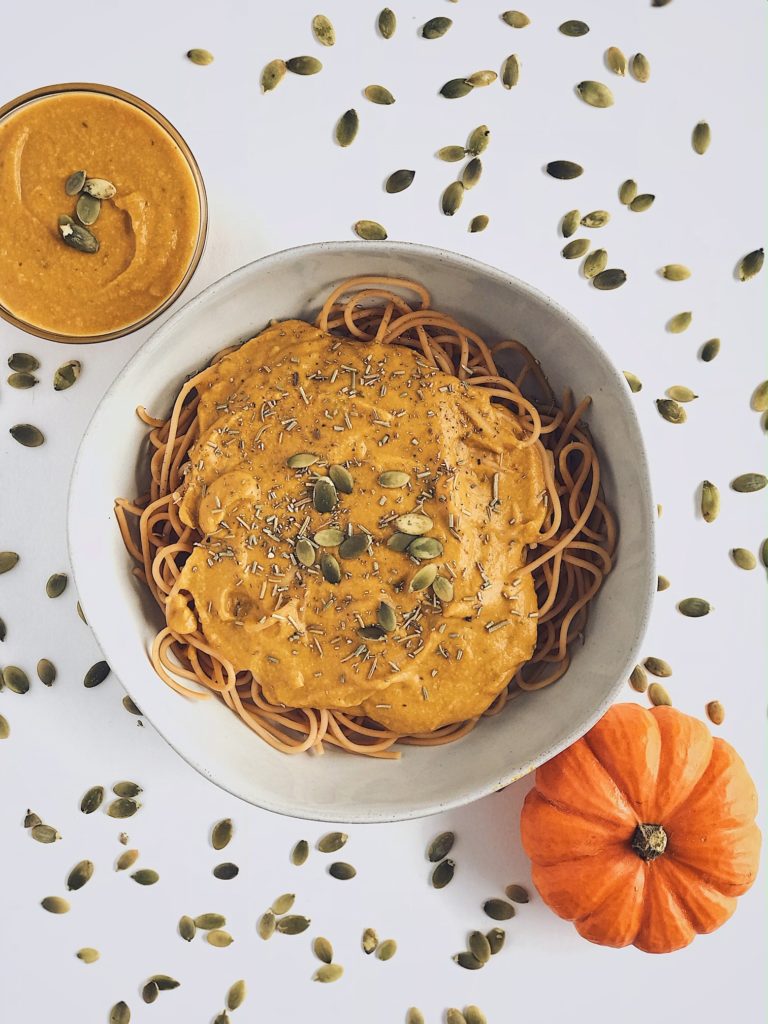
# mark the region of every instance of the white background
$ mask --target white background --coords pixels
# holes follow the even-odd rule
[[[765,5],[757,0],[677,0],[657,10],[646,0],[520,0],[534,23],[518,32],[499,21],[503,0],[392,0],[400,26],[390,42],[376,35],[377,0],[255,2],[180,0],[80,7],[40,0],[4,7],[1,100],[47,83],[77,80],[111,83],[143,96],[177,124],[199,159],[211,199],[209,245],[186,297],[248,260],[307,241],[350,238],[355,219],[377,218],[394,237],[444,246],[506,269],[552,295],[589,326],[619,365],[640,375],[645,387],[635,399],[650,451],[656,497],[665,509],[658,526],[659,568],[673,583],[658,599],[645,648],[675,668],[669,687],[677,707],[702,717],[706,701],[719,697],[728,709],[720,734],[736,745],[756,777],[763,775],[766,577],[762,568],[747,574],[730,563],[729,547],[757,548],[766,531],[764,495],[735,495],[727,481],[764,465],[765,436],[748,398],[766,372],[762,354],[764,278],[742,285],[733,275],[740,256],[765,243],[764,72]],[[295,840],[320,836],[323,827],[270,815],[240,803],[203,780],[121,705],[122,690],[115,677],[87,692],[81,677],[100,652],[76,614],[73,587],[54,603],[43,594],[48,574],[66,570],[65,509],[67,483],[76,446],[97,401],[147,332],[97,347],[52,346],[0,324],[2,349],[34,352],[42,361],[41,382],[31,393],[0,386],[0,548],[19,551],[22,562],[0,580],[0,613],[9,629],[0,659],[33,670],[39,657],[51,657],[60,673],[51,690],[35,681],[28,695],[0,694],[12,737],[0,745],[0,985],[3,1020],[104,1022],[113,1001],[127,999],[135,1022],[208,1022],[221,1009],[228,984],[244,976],[251,993],[234,1021],[399,1024],[412,1003],[437,1023],[448,1006],[477,1002],[493,1024],[545,1024],[562,1018],[592,1024],[765,1019],[763,883],[756,884],[725,927],[681,952],[661,957],[592,947],[535,899],[510,923],[506,948],[484,971],[468,973],[450,962],[471,928],[488,926],[480,903],[529,873],[518,835],[519,809],[530,781],[438,819],[352,829],[345,856],[359,868],[354,882],[330,880],[319,853],[298,869],[287,858]],[[630,277],[622,290],[598,294],[560,254],[559,217],[571,207],[609,209],[612,223],[593,235]],[[77,809],[85,789],[133,778],[145,786],[144,807],[126,826],[144,866],[158,869],[162,881],[146,890],[112,869],[121,825],[100,812],[86,818]],[[439,214],[438,196],[458,168],[435,160],[435,149],[462,141],[481,122],[493,130],[482,179],[453,220]],[[521,84],[510,93],[497,84],[453,102],[436,95],[444,80],[499,64],[512,51],[522,58]],[[311,932],[262,943],[255,934],[256,917],[282,891],[297,892],[297,910],[313,918]],[[224,912],[236,941],[228,950],[183,942],[174,931],[181,913]],[[424,844],[444,827],[457,830],[456,879],[441,893],[429,888]],[[261,96],[257,79],[268,59],[316,53],[326,66],[314,79],[288,76],[273,94]],[[67,871],[84,856],[96,863],[95,878],[73,898],[72,913],[56,918],[39,909],[42,896],[64,892]],[[647,85],[610,75],[601,62],[609,44],[648,55],[653,73]],[[683,427],[664,423],[652,403],[671,384],[686,384],[700,394]],[[314,985],[310,937],[328,935],[347,973],[335,986]],[[367,924],[398,940],[398,956],[387,964],[362,956],[358,937]],[[616,187],[629,176],[658,197],[651,212],[634,215],[618,205]],[[697,486],[705,476],[721,485],[724,511],[710,526],[697,516]],[[581,104],[572,87],[586,77],[610,83],[615,107],[599,111]],[[28,805],[64,834],[55,846],[39,846],[20,827]],[[183,983],[149,1008],[140,1001],[140,984],[155,971],[173,974]],[[360,137],[347,151],[333,144],[334,121],[350,105],[361,113]],[[39,424],[49,439],[40,450],[23,450],[10,439],[7,428],[18,421]],[[49,382],[57,364],[75,355],[85,363],[80,382],[56,395]],[[313,43],[309,20],[320,9],[333,19],[339,42],[329,51]],[[541,169],[556,157],[578,160],[587,172],[576,182],[553,181]],[[209,825],[229,814],[237,833],[224,858],[209,846]],[[689,595],[705,596],[716,606],[707,620],[684,620],[674,603]],[[454,18],[454,28],[441,41],[422,40],[417,27],[437,13]],[[398,166],[417,170],[408,192],[388,197],[381,183]],[[701,117],[712,124],[713,146],[703,159],[690,146],[690,131]],[[387,85],[398,98],[393,107],[374,107],[360,93],[371,82]],[[666,283],[655,271],[673,260],[693,267],[690,282]],[[565,38],[556,26],[572,16],[585,19],[593,30],[582,39]],[[663,330],[671,314],[693,310],[692,329],[676,337]],[[183,59],[190,46],[211,48],[217,61],[202,69]],[[225,858],[242,867],[234,882],[214,880],[210,868]],[[696,358],[702,342],[722,337],[722,355],[708,366]],[[482,211],[492,218],[485,234],[467,234],[469,218]],[[87,967],[73,956],[85,944],[100,948],[101,960]]]

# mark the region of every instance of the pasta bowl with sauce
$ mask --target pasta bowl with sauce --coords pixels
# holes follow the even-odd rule
[[[580,737],[608,707],[636,660],[655,588],[653,506],[643,443],[624,379],[583,327],[548,298],[504,273],[460,256],[410,243],[314,244],[265,257],[221,279],[173,316],[134,357],[107,392],[86,433],[73,472],[68,515],[71,557],[82,606],[113,670],[164,738],[205,777],[255,805],[294,816],[333,821],[374,822],[417,817],[467,803],[518,779]],[[524,345],[542,365],[553,391],[532,362],[515,378],[536,377],[546,392],[538,413],[516,388],[512,359]],[[359,301],[333,297],[341,282],[362,272],[369,279]],[[566,556],[551,536],[570,522],[585,530]],[[431,297],[401,302],[402,280],[423,283]],[[554,397],[567,388],[593,403],[556,410]],[[530,567],[550,559],[533,586],[525,564]],[[558,635],[572,641],[558,663]]]

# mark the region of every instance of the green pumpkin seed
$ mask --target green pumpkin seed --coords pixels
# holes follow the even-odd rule
[[[630,63],[630,71],[633,77],[639,82],[644,83],[648,81],[650,77],[650,64],[646,56],[641,53],[636,53],[633,57]]]
[[[145,984],[142,989],[142,999],[147,1004],[151,1004],[155,1002],[159,994],[159,988],[155,982],[150,981]]]
[[[154,884],[159,880],[159,876],[158,872],[152,869],[140,869],[129,876],[140,885],[145,886],[149,886]]]
[[[280,919],[276,924],[276,930],[282,934],[295,935],[304,932],[310,925],[311,921],[305,917],[300,915],[289,915]]]
[[[758,491],[766,487],[768,480],[765,475],[756,473],[747,473],[739,476],[732,481],[731,486],[733,490],[742,493],[749,493]]]
[[[585,22],[578,20],[568,20],[559,25],[559,31],[563,34],[569,37],[581,37],[589,32],[589,27]]]
[[[453,959],[458,965],[465,969],[472,970],[476,970],[481,969],[484,965],[472,953],[468,952],[462,952],[454,956]],[[450,1016],[450,1010],[446,1017],[446,1022],[452,1024],[460,1024],[464,1020],[463,1015],[455,1016]]]
[[[313,539],[318,546],[325,547],[337,547],[342,543],[346,536],[344,532],[335,528],[329,528],[318,531],[314,536]]]
[[[213,876],[220,880],[233,880],[239,873],[239,867],[235,864],[231,862],[224,862],[215,866],[212,871]]]
[[[212,63],[214,59],[213,55],[208,50],[200,48],[193,48],[188,51],[186,55],[189,60],[194,64],[200,66],[206,66]]]
[[[430,19],[423,25],[421,34],[424,38],[432,40],[444,36],[453,25],[452,19],[445,17],[439,16]]]
[[[354,231],[362,240],[377,241],[381,241],[386,240],[388,236],[386,230],[380,223],[370,220],[359,220],[353,226]]]
[[[156,974],[147,979],[157,985],[158,989],[161,991],[169,991],[180,987],[180,982],[170,976],[162,974]]]
[[[79,600],[76,605],[77,613],[80,619],[87,625],[87,620],[84,613],[81,605]]]
[[[388,39],[392,38],[396,30],[396,17],[393,11],[388,8],[384,8],[380,13],[378,17],[378,29],[383,38]]]
[[[10,727],[8,721],[4,716],[0,714],[0,739],[7,739],[10,734]]]
[[[585,103],[594,107],[601,108],[606,108],[612,106],[614,102],[614,98],[610,89],[602,83],[590,80],[585,80],[577,84],[577,92]]]
[[[467,144],[467,152],[475,156],[479,155],[487,149],[490,142],[490,130],[487,125],[480,125],[471,132]]]
[[[15,389],[24,390],[32,388],[38,383],[38,379],[32,374],[24,372],[13,372],[8,376],[7,381],[10,386]]]
[[[84,676],[83,685],[87,688],[92,688],[99,685],[109,676],[111,669],[107,662],[102,660],[91,666]]]
[[[286,461],[287,468],[296,469],[303,469],[313,465],[319,461],[319,456],[312,453],[302,452],[290,456]]]
[[[489,216],[482,214],[475,216],[471,221],[469,227],[470,233],[478,233],[484,231],[487,227],[489,223]]]
[[[433,528],[433,521],[428,515],[421,513],[408,513],[398,517],[395,521],[395,525],[400,533],[416,536],[423,535]]]
[[[40,364],[37,358],[31,354],[16,352],[9,356],[7,361],[9,368],[15,371],[31,373],[39,368]]]
[[[81,860],[71,871],[67,880],[67,887],[69,891],[76,891],[83,887],[90,879],[93,875],[94,867],[93,863],[89,860]]]
[[[657,591],[662,592],[668,589],[671,585],[669,579],[662,575],[657,576]]]
[[[107,200],[113,198],[117,191],[114,185],[108,180],[101,178],[90,178],[85,181],[83,191],[89,195],[100,200]]]
[[[241,979],[232,984],[228,991],[226,999],[227,1008],[233,1011],[241,1006],[245,1000],[246,996],[246,984],[245,980]]]
[[[357,631],[362,638],[368,640],[376,641],[385,639],[386,635],[386,630],[376,624],[371,626],[360,627]]]
[[[747,281],[759,273],[763,266],[764,260],[764,250],[761,248],[751,252],[744,256],[739,265],[738,272],[739,280],[743,282]]]
[[[432,588],[435,595],[442,603],[447,603],[453,600],[454,594],[454,587],[450,580],[444,577],[437,575],[432,584]]]
[[[464,1010],[464,1015],[466,1024],[488,1024],[486,1015],[475,1005],[468,1005]]]
[[[47,911],[54,914],[62,914],[67,913],[70,909],[70,903],[64,898],[56,896],[50,896],[44,898],[41,902],[41,906]]]
[[[62,838],[57,830],[51,826],[46,824],[40,823],[32,827],[30,833],[31,837],[36,841],[42,844],[51,844]]]
[[[85,170],[77,170],[70,175],[66,180],[64,188],[65,192],[68,196],[74,196],[80,193],[86,181],[87,175]]]
[[[276,929],[276,916],[270,909],[260,917],[257,927],[257,932],[262,940],[268,940],[274,933]]]
[[[136,849],[129,849],[122,853],[117,860],[115,870],[118,871],[126,870],[131,867],[135,863],[139,856],[139,851]]]
[[[654,657],[648,657],[643,661],[644,666],[651,674],[660,678],[669,678],[672,674],[672,670],[670,665],[662,659]]]
[[[447,162],[457,162],[463,160],[466,154],[464,147],[463,146],[452,146],[446,146],[437,151],[437,157],[441,160]]]
[[[623,285],[627,281],[627,276],[624,270],[617,268],[611,268],[597,273],[592,280],[593,286],[599,290],[613,290]]]
[[[316,970],[312,980],[322,983],[331,983],[340,979],[343,974],[343,967],[339,964],[325,964]]]
[[[322,69],[322,64],[316,57],[304,55],[288,59],[285,63],[287,70],[292,73],[303,76],[313,75],[319,73]]]
[[[320,566],[321,572],[325,580],[334,585],[339,583],[341,579],[341,570],[338,562],[335,557],[327,553],[322,553],[320,560]]]
[[[3,671],[3,680],[8,689],[17,694],[24,694],[28,692],[30,684],[26,672],[17,666],[13,665],[8,665]]]
[[[81,363],[77,360],[71,360],[61,365],[55,372],[53,380],[54,390],[58,392],[69,389],[78,379],[82,368]]]
[[[335,831],[326,834],[319,839],[316,845],[316,847],[320,853],[331,853],[336,852],[342,848],[348,840],[348,836],[346,833]]]
[[[369,955],[374,952],[378,945],[378,937],[376,931],[371,927],[365,929],[362,936],[361,945],[363,950],[366,955]]]
[[[45,440],[43,433],[36,426],[29,424],[17,424],[9,429],[9,433],[17,442],[26,447],[37,447],[43,444]]]
[[[637,195],[637,183],[631,179],[627,179],[620,187],[619,192],[619,198],[621,203],[628,206],[633,202]]]
[[[408,554],[415,558],[422,559],[430,559],[440,556],[443,552],[443,544],[436,538],[421,536],[413,540],[408,547]]]
[[[603,210],[596,210],[585,215],[581,220],[582,225],[589,228],[600,228],[609,222],[610,218],[610,212]]]
[[[530,902],[530,896],[528,892],[523,886],[515,884],[507,886],[505,890],[506,895],[513,903],[522,904],[526,904]]]
[[[381,474],[378,479],[380,486],[387,488],[401,488],[406,486],[410,481],[410,474],[399,471],[388,471]]]
[[[687,421],[687,415],[685,409],[675,401],[670,399],[657,399],[655,404],[661,416],[668,422],[674,424],[681,424]]]
[[[564,160],[556,160],[549,162],[546,166],[546,171],[551,177],[562,180],[569,180],[577,178],[583,174],[583,167],[575,162]]]
[[[302,839],[298,841],[292,849],[290,857],[291,863],[297,866],[303,865],[307,860],[309,853],[309,845],[307,841]]]
[[[503,948],[506,935],[505,930],[499,927],[494,927],[486,933],[486,937],[489,943],[492,955],[497,954]]]
[[[319,44],[325,46],[329,47],[334,45],[336,41],[335,29],[332,23],[325,15],[320,14],[313,17],[311,25],[314,37]]]
[[[387,548],[397,552],[404,552],[413,540],[413,535],[399,532],[392,535],[387,542]]]
[[[453,216],[461,206],[463,199],[465,189],[462,181],[454,181],[444,191],[441,198],[441,208],[443,213],[447,216]]]
[[[225,848],[231,840],[233,835],[233,824],[231,818],[226,818],[219,821],[213,826],[211,834],[211,843],[214,850],[220,850]],[[138,794],[134,793],[126,793],[117,794],[123,796],[134,796]]]
[[[130,697],[127,695],[122,698],[122,704],[126,711],[137,716],[143,715],[140,709]]]
[[[380,105],[391,105],[395,103],[395,98],[391,92],[386,88],[378,84],[374,84],[366,87],[363,91],[366,98],[375,104]]]
[[[475,930],[470,933],[468,939],[468,944],[469,950],[476,959],[482,963],[486,963],[490,960],[491,954],[490,945],[486,937],[482,932]]]
[[[262,92],[265,93],[274,90],[283,78],[287,70],[285,62],[281,59],[276,59],[269,62],[262,70],[260,81]]]
[[[328,869],[328,873],[334,878],[338,880],[350,880],[355,877],[357,873],[355,868],[350,864],[343,862],[333,862]]]
[[[416,1007],[411,1007],[407,1010],[406,1017],[406,1024],[427,1024],[424,1016],[420,1009]]]
[[[104,795],[104,788],[101,786],[93,786],[85,793],[80,803],[80,808],[81,812],[88,814],[92,813],[100,807],[102,803]]]
[[[50,576],[46,584],[46,593],[49,598],[57,598],[63,593],[67,586],[68,578],[66,574],[60,573],[55,573]]]
[[[667,323],[667,330],[671,333],[676,334],[681,333],[688,329],[692,322],[693,315],[691,311],[687,311],[674,315]]]
[[[573,259],[582,257],[588,252],[591,243],[586,239],[573,239],[565,245],[560,254],[567,259]]]
[[[431,586],[437,574],[437,566],[433,564],[429,564],[424,566],[417,571],[412,578],[408,590],[411,592],[418,592],[426,589]]]
[[[355,109],[351,108],[344,113],[337,123],[335,131],[335,137],[338,144],[343,147],[348,147],[354,140],[358,132],[359,126],[359,118]]]
[[[473,88],[485,87],[490,85],[497,80],[498,76],[495,71],[488,69],[484,69],[471,73],[466,80]]]
[[[719,514],[720,508],[720,495],[719,490],[716,485],[706,479],[702,484],[701,503],[701,510],[703,519],[708,523],[714,522]]]
[[[81,224],[87,226],[93,225],[99,217],[102,201],[84,192],[79,197],[76,204],[76,215]]]
[[[437,889],[441,889],[445,887],[452,881],[455,871],[455,862],[449,858],[447,858],[438,863],[431,875],[431,886]]]
[[[0,553],[0,575],[1,575],[11,570],[19,562],[19,556],[16,552],[4,551]]]
[[[342,493],[349,494],[353,493],[354,482],[352,476],[344,466],[337,464],[332,464],[329,468],[329,475],[332,482],[338,491]]]
[[[358,557],[367,551],[369,540],[368,534],[360,534],[349,535],[339,547],[338,551],[341,558],[346,559],[353,559]]]
[[[744,570],[752,570],[756,568],[757,564],[757,560],[754,554],[750,551],[744,548],[735,548],[731,550],[731,556],[735,564],[740,568]]]
[[[110,1011],[109,1024],[130,1024],[131,1015],[129,1007],[125,1002],[121,1000],[112,1007]]]
[[[77,951],[76,957],[84,963],[89,964],[97,961],[100,956],[99,951],[91,947],[84,947]]]
[[[129,798],[117,798],[110,803],[107,808],[107,814],[111,817],[121,819],[131,817],[137,812],[141,805],[134,800]]]
[[[709,602],[700,598],[692,597],[681,600],[677,605],[678,609],[684,616],[695,618],[706,616],[712,610]]]
[[[277,916],[281,916],[289,912],[293,906],[295,901],[295,894],[291,893],[284,893],[277,897],[271,905],[270,910]]]
[[[180,918],[178,925],[178,930],[180,935],[185,941],[190,942],[195,937],[196,931],[196,927],[194,921],[191,917],[185,915]]]
[[[388,176],[385,183],[385,191],[389,194],[397,194],[407,189],[412,183],[415,177],[415,171],[407,169],[399,169]]]
[[[518,54],[511,54],[505,60],[502,65],[501,74],[502,85],[508,90],[516,86],[519,82],[521,66],[521,62]],[[559,175],[552,175],[557,177]]]
[[[689,388],[685,386],[675,385],[667,389],[666,393],[669,398],[681,403],[688,403],[698,398],[698,396]]]
[[[214,929],[206,933],[206,941],[211,945],[217,948],[225,948],[231,945],[234,941],[233,937],[226,931],[221,929]]]
[[[515,915],[515,908],[509,903],[500,899],[493,898],[486,901],[483,905],[483,909],[487,916],[495,920],[508,920]]]
[[[642,389],[642,383],[637,376],[629,371],[623,371],[625,378],[632,393],[639,393]]]
[[[28,809],[23,822],[23,828],[31,828],[38,824],[42,824],[42,819],[34,812]]]
[[[396,612],[390,605],[383,601],[379,603],[377,614],[377,621],[380,628],[386,632],[393,632],[396,628]]]
[[[324,963],[329,964],[333,961],[333,949],[332,945],[328,939],[323,937],[317,937],[313,940],[312,947],[313,953],[318,959]]]
[[[645,693],[648,687],[648,681],[646,672],[641,665],[636,665],[630,675],[629,682],[632,689],[639,693]]]
[[[750,405],[753,410],[759,412],[765,412],[768,408],[768,380],[759,383],[755,390],[751,398]]]
[[[338,503],[338,495],[335,487],[332,481],[329,477],[321,477],[316,480],[312,495],[314,508],[321,513],[331,513]]]
[[[615,46],[610,46],[605,53],[605,60],[607,67],[617,75],[622,76],[626,75],[627,65],[627,59],[621,49]]]
[[[456,78],[445,83],[440,90],[440,94],[446,98],[452,99],[457,98],[461,98],[469,94],[473,88],[464,78]]]
[[[651,194],[641,194],[636,196],[629,204],[629,209],[634,212],[643,212],[649,209],[652,205],[655,199],[655,195]]]
[[[223,915],[209,912],[199,915],[194,918],[194,922],[197,928],[203,930],[222,929],[226,924],[226,919]]]
[[[307,539],[303,538],[296,542],[295,550],[295,554],[298,562],[302,565],[308,567],[313,565],[315,560],[315,550],[312,544]]]
[[[662,267],[660,272],[665,279],[678,282],[686,280],[691,277],[691,271],[687,266],[680,264],[669,264]]]
[[[386,939],[377,947],[376,954],[377,959],[383,961],[387,961],[393,958],[397,951],[397,942],[393,939]]]
[[[668,692],[662,684],[654,682],[649,685],[648,692],[648,696],[653,706],[672,706],[672,702]]]
[[[462,175],[461,182],[466,190],[473,188],[478,182],[482,174],[482,162],[478,157],[474,157],[468,163],[463,170]]]
[[[516,29],[524,28],[530,24],[530,18],[522,12],[513,10],[502,13],[501,16],[502,20],[509,26]]]
[[[574,209],[565,214],[561,223],[561,231],[564,238],[570,238],[576,231],[580,222],[580,213],[578,209]]]

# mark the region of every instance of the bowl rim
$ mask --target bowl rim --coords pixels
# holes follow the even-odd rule
[[[524,777],[584,736],[611,706],[635,662],[647,630],[656,589],[656,540],[653,525],[656,513],[646,445],[634,407],[628,402],[626,406],[638,443],[635,455],[640,473],[648,485],[640,498],[648,525],[647,544],[646,586],[639,597],[634,641],[628,649],[622,670],[600,703],[561,740],[556,742],[522,766],[505,773],[497,773],[471,790],[425,807],[366,811],[344,817],[321,815],[309,805],[291,805],[266,799],[255,802],[235,786],[220,779],[190,754],[181,749],[149,718],[153,727],[179,756],[200,774],[226,792],[251,805],[286,816],[306,820],[355,824],[373,824],[418,819],[466,805],[500,790]],[[77,546],[74,535],[76,484],[81,471],[84,450],[95,423],[113,391],[145,352],[162,346],[166,333],[173,333],[177,321],[209,301],[237,277],[245,276],[257,265],[266,263],[275,267],[290,259],[315,256],[342,248],[363,254],[412,253],[451,263],[468,272],[479,270],[505,286],[512,285],[536,300],[547,305],[572,326],[579,330],[610,372],[619,388],[627,387],[622,374],[590,331],[574,316],[546,294],[503,270],[458,253],[420,243],[391,241],[377,242],[340,240],[309,243],[267,254],[228,272],[178,309],[154,331],[120,370],[98,403],[83,433],[73,464],[67,499],[67,548],[73,579],[79,593],[76,563],[72,553]],[[99,632],[88,622],[100,647],[104,649]],[[129,689],[116,672],[118,679],[128,695]]]
[[[200,220],[194,249],[181,280],[161,304],[137,321],[114,330],[94,335],[68,335],[33,324],[17,316],[0,301],[0,318],[28,334],[49,341],[65,344],[95,344],[124,337],[148,325],[164,312],[182,295],[198,267],[206,245],[208,226],[208,200],[202,172],[191,148],[177,128],[158,110],[147,102],[134,94],[115,86],[85,82],[67,82],[38,87],[0,105],[0,123],[23,107],[44,98],[66,93],[89,92],[114,98],[137,108],[149,117],[170,136],[179,149],[193,177],[198,198]]]

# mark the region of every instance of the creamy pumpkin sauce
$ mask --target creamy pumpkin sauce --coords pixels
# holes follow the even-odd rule
[[[135,323],[158,308],[180,283],[194,255],[202,216],[194,177],[178,145],[160,125],[138,108],[118,98],[82,91],[53,95],[34,100],[6,117],[0,125],[0,302],[16,317],[39,328],[78,338],[110,333]],[[63,244],[57,221],[62,213],[74,217],[76,199],[64,193],[65,180],[77,169],[85,169],[89,177],[108,179],[117,189],[115,197],[102,201],[99,218],[89,229],[101,243],[97,253],[82,253]]]
[[[536,447],[519,448],[513,416],[482,391],[430,367],[420,354],[401,346],[340,341],[296,319],[274,325],[210,368],[199,384],[201,433],[190,453],[189,470],[177,497],[181,519],[204,535],[185,564],[166,610],[170,628],[188,634],[200,625],[208,643],[241,670],[251,669],[270,701],[288,706],[351,709],[401,733],[426,732],[482,713],[532,653],[536,637],[536,599],[530,574],[517,575],[547,511],[541,458]],[[386,543],[398,531],[394,518],[416,511],[433,521],[426,535],[442,542],[442,555],[420,563]],[[295,542],[330,527],[369,535],[368,551],[343,559],[337,547],[318,548],[316,562],[307,568],[296,561]],[[338,491],[338,505],[327,514],[313,508],[312,484],[335,464],[346,467],[354,480],[351,494]],[[440,602],[432,589],[410,591],[415,572],[431,562],[453,586],[453,598]],[[396,628],[379,639],[361,637],[359,629],[376,625],[380,601],[396,610]],[[323,551],[337,558],[342,574],[337,585],[326,580],[318,564]],[[408,487],[384,488],[378,478],[389,470],[408,473]],[[287,459],[298,453],[316,454],[318,461],[306,469],[289,469]]]

